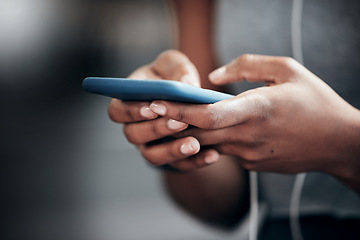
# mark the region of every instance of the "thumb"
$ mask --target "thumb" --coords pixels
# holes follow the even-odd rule
[[[179,51],[175,50],[167,50],[159,55],[151,65],[152,70],[160,75],[164,79],[180,81],[195,86],[200,87],[200,80],[198,72],[196,68],[186,55]]]
[[[290,80],[293,75],[300,64],[291,58],[287,57],[278,57],[259,55],[246,54],[241,56],[230,62],[230,63],[215,70],[209,74],[209,78],[212,83],[218,85],[222,85],[244,80],[252,82],[265,82],[270,85],[274,84],[278,84]]]

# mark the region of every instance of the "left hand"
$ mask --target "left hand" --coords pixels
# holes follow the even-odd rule
[[[159,140],[177,133],[187,128],[188,124],[182,123],[168,118],[160,117],[149,109],[150,102],[129,102],[113,99],[109,105],[109,116],[115,122],[124,124],[124,133],[129,142],[135,144],[148,163],[157,166],[168,164],[177,170],[188,171],[202,168],[208,166],[217,161],[220,157],[217,151],[210,149],[200,149],[200,143],[192,136],[165,142]],[[128,78],[141,79],[170,79],[190,84],[199,87],[200,81],[197,69],[183,53],[175,50],[167,50],[162,53],[151,63],[141,67],[131,74]]]
[[[189,128],[177,137],[192,136],[198,139],[201,145],[210,145],[221,153],[237,156],[246,169],[258,171],[271,171],[283,173],[295,173],[307,171],[322,171],[343,176],[357,173],[359,168],[350,168],[355,156],[359,156],[359,132],[354,132],[354,125],[359,126],[359,111],[348,104],[327,85],[295,60],[285,57],[276,57],[253,55],[243,55],[229,64],[214,71],[209,77],[214,84],[220,85],[243,80],[267,82],[268,86],[254,89],[240,94],[234,98],[207,105],[186,104],[164,101],[155,101],[150,105],[150,109],[160,115],[196,126],[198,128]]]

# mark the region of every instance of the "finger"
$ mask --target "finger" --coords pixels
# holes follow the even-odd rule
[[[198,72],[193,64],[184,54],[179,51],[175,50],[168,50],[159,55],[151,65],[150,65],[152,70],[157,73],[165,79],[174,80],[179,81],[199,87],[200,80]]]
[[[254,170],[254,167],[256,167],[260,161],[264,161],[267,158],[268,154],[264,152],[262,148],[260,147],[251,147],[237,144],[233,144],[229,143],[231,144],[224,144],[216,146],[213,146],[219,153],[227,155],[236,156],[239,160],[242,166],[249,170]]]
[[[189,125],[178,121],[166,118],[160,118],[150,121],[145,121],[137,123],[129,123],[124,126],[124,131],[126,138],[127,136],[128,141],[134,144],[142,144],[159,139],[163,138],[183,130],[187,128]]]
[[[150,110],[148,102],[124,102],[120,100],[116,99],[112,99],[109,105],[108,110],[108,114],[111,120],[115,122],[122,123],[137,122],[147,120],[154,119],[158,117],[158,114],[157,114]]]
[[[251,119],[265,119],[271,115],[273,108],[271,102],[266,94],[262,94],[263,89],[255,89],[257,90],[248,91],[233,98],[218,102],[214,104],[189,104],[165,101],[153,101],[150,105],[150,109],[157,114],[204,129],[216,129],[223,128],[243,123]]]
[[[220,144],[235,143],[239,145],[250,146],[254,146],[258,145],[262,143],[261,139],[258,133],[258,128],[254,128],[253,126],[248,126],[248,124],[242,124],[234,126],[225,128],[211,130],[206,130],[199,128],[192,127],[180,132],[173,135],[176,138],[183,138],[188,136],[192,136],[196,138],[199,142],[201,146],[216,145]]]
[[[173,167],[179,170],[184,171],[189,171],[194,170],[211,165],[218,161],[220,159],[220,155],[219,154],[216,150],[212,149],[207,149],[209,150],[204,150],[193,156],[189,158],[171,163],[169,164]]]
[[[288,81],[292,79],[294,74],[302,65],[297,62],[293,59],[289,57],[278,57],[258,55],[245,54],[232,61],[228,64],[215,70],[209,74],[209,78],[212,83],[220,85],[227,84],[234,82],[243,80],[259,82],[266,82],[269,84],[277,84]]]
[[[179,139],[161,144],[151,145],[152,146],[146,145],[140,145],[140,149],[142,154],[147,161],[153,165],[158,166],[170,163],[179,160],[186,158],[190,156],[194,155],[200,151],[200,144],[195,138],[191,137],[186,137],[188,138]]]
[[[141,79],[139,80],[146,79],[161,79],[161,76],[157,74],[153,71],[149,65],[144,65],[146,66],[143,66],[134,71],[132,74],[130,74],[128,78],[135,79]]]

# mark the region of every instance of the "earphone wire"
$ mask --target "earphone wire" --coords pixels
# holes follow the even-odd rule
[[[300,223],[300,206],[301,194],[306,177],[306,173],[301,173],[296,175],[292,193],[291,196],[289,213],[291,234],[293,240],[303,240]],[[299,63],[304,64],[303,57],[301,29],[302,23],[302,16],[303,0],[293,0],[292,11],[291,26],[291,30],[292,52],[293,56]],[[259,213],[258,198],[258,175],[256,172],[250,171],[250,177],[249,175],[250,185],[250,212],[249,235],[249,240],[257,240],[258,230],[258,217]]]
[[[289,211],[290,225],[291,234],[293,240],[303,240],[300,222],[300,206],[301,194],[304,184],[306,176],[306,173],[301,173],[296,175],[292,193],[291,195]],[[302,22],[302,18],[303,0],[293,0],[292,10],[291,29],[292,51],[293,56],[299,63],[304,64],[303,58],[302,41],[302,28],[301,30]]]
[[[258,193],[258,176],[257,172],[252,171],[251,170],[249,174],[250,188],[250,210],[249,231],[249,240],[257,240],[258,230],[258,224],[259,220],[258,218],[259,214]]]

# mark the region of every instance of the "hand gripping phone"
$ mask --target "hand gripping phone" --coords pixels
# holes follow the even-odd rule
[[[123,100],[124,101],[143,101],[164,100],[181,102],[205,104],[215,103],[216,102],[234,97],[233,95],[223,93],[215,91],[192,86],[181,82],[170,80],[139,80],[124,78],[86,77],[81,86],[88,92],[106,96]]]

